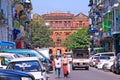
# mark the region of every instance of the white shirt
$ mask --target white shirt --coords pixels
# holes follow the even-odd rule
[[[55,67],[57,68],[61,68],[61,59],[57,59],[59,60],[55,59]]]

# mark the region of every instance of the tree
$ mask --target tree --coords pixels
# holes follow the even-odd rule
[[[83,27],[80,29],[75,33],[74,33],[67,38],[64,44],[67,48],[71,50],[71,49],[82,48],[87,48],[91,45],[90,44],[91,39],[89,34],[88,33],[88,27]]]
[[[46,26],[40,25],[40,22],[36,21],[38,22],[35,21],[30,22],[32,23],[31,26],[31,36],[32,46],[37,47],[41,47],[39,48],[43,47],[47,47],[54,46],[53,43],[52,38],[50,37],[53,31],[51,30],[50,29],[50,28]],[[43,21],[43,20],[42,19],[42,21]]]

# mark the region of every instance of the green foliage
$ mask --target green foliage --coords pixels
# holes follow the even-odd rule
[[[89,34],[88,36],[88,27],[83,27],[80,29],[75,33],[74,33],[67,38],[64,44],[68,49],[82,48],[88,48],[90,45],[90,41],[91,39]]]
[[[14,6],[15,6],[15,5],[20,3],[20,0],[14,0],[14,4],[13,2]]]
[[[35,47],[48,47],[53,46],[52,38],[49,36],[53,33],[52,32],[49,28],[49,27],[44,26],[40,26],[39,23],[35,22],[33,22],[31,29],[31,35],[32,45]]]

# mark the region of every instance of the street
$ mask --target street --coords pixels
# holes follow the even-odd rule
[[[82,69],[78,69],[73,71],[72,69],[71,72],[67,80],[120,80],[120,75],[115,74],[111,72],[106,72],[102,70],[99,70],[95,68],[92,68],[90,67],[89,71]],[[49,80],[55,80],[55,78],[54,73],[50,73],[50,75],[48,76],[50,76]],[[63,74],[61,69],[61,78],[58,80],[64,80]]]

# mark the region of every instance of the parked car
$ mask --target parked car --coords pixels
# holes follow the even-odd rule
[[[13,54],[9,53],[0,53],[0,68],[1,68],[5,69],[10,61],[15,58],[21,57],[16,54],[12,53]]]
[[[41,48],[36,50],[38,51],[48,58],[49,59],[50,59],[49,48]]]
[[[73,60],[71,55],[67,55],[68,60],[71,64],[72,63],[72,59]]]
[[[116,57],[111,58],[110,60],[106,61],[106,62],[103,66],[103,70],[108,71],[112,71],[114,62]]]
[[[70,63],[72,63],[73,58],[72,55],[74,53],[70,52],[64,52],[64,55],[65,53]]]
[[[115,52],[104,52],[100,53],[94,54],[94,56],[109,56],[111,58],[115,56]]]
[[[96,68],[101,69],[103,69],[103,66],[106,62],[107,61],[111,58],[108,56],[99,56],[98,62],[96,64]]]
[[[94,56],[94,55],[90,57],[89,60],[89,65],[92,67],[94,67],[97,61],[98,58],[99,60],[99,56]]]
[[[0,69],[0,80],[35,80],[34,76],[31,74],[25,72],[19,71],[10,70]]]
[[[17,70],[27,72],[31,74],[35,77],[36,80],[47,80],[48,78],[48,76],[44,67],[40,61],[39,58],[35,57],[25,57],[23,58],[18,58],[12,59],[10,63],[8,65],[6,69],[15,70]]]
[[[44,56],[43,54],[36,50],[28,49],[0,49],[1,52],[6,52],[18,54],[23,55],[29,57],[36,57],[40,58],[40,60],[46,68],[47,72],[54,70],[53,69],[52,65],[51,60]]]
[[[114,61],[112,69],[112,72],[119,74],[120,72],[120,53],[118,53]]]

